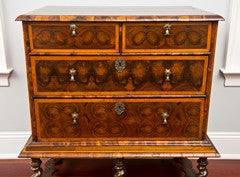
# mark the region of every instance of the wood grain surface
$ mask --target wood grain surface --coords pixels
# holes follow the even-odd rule
[[[123,43],[123,52],[205,52],[209,51],[210,47],[211,31],[211,23],[207,22],[180,22],[158,23],[150,23],[144,22],[146,23],[123,23],[123,35],[122,39]],[[166,29],[163,27],[167,24],[170,25],[169,35],[165,34]]]
[[[167,56],[163,57],[159,56],[148,56],[144,57],[140,56],[88,56],[78,57],[74,56],[70,57],[57,56],[59,57],[49,56],[41,56],[43,57],[31,56],[34,93],[36,95],[43,95],[47,96],[55,95],[59,96],[74,95],[93,95],[97,96],[102,95],[164,95],[164,94],[171,95],[186,95],[205,94],[206,77],[208,58],[204,56],[178,57],[180,56]],[[126,63],[124,68],[120,73],[115,66],[119,59],[123,60]],[[74,82],[70,81],[69,70],[73,68],[76,70],[75,80]],[[171,72],[169,81],[166,81],[165,69],[170,69]]]
[[[59,23],[55,22],[46,22],[42,23],[38,22],[37,23],[31,22],[33,23],[29,23],[30,47],[33,52],[65,52],[63,51],[70,52],[95,53],[112,52],[118,52],[119,44],[118,39],[119,41],[119,28],[118,24],[114,23],[89,23],[63,22]],[[72,32],[73,30],[70,28],[71,24],[76,25],[75,35],[73,37]]]
[[[82,7],[74,6],[47,6],[19,16],[16,20],[21,21],[218,21],[224,19],[219,15],[188,6],[181,6],[177,7],[171,6],[172,7],[164,6],[165,7],[157,6],[150,6],[140,7],[136,6],[122,7],[118,6],[98,7],[80,6]]]
[[[97,99],[85,100],[59,100],[53,99],[49,100],[44,99],[35,101],[38,136],[38,141],[69,141],[92,140],[99,140],[103,141],[108,140],[122,140],[126,141],[135,140],[139,141],[144,140],[201,140],[203,116],[203,103],[204,99],[141,99],[128,100],[126,99],[114,100],[106,99],[102,100]],[[119,102],[124,106],[119,115],[116,106]],[[78,114],[76,124],[72,124],[73,120],[72,116],[73,112]],[[168,115],[166,124],[164,124],[163,113]]]
[[[105,141],[80,141],[76,142],[72,141],[56,142],[45,142],[33,141],[31,136],[19,156],[21,158],[88,158],[120,158],[143,159],[172,158],[173,157],[194,157],[192,158],[201,157],[219,157],[219,154],[209,139],[198,141]]]

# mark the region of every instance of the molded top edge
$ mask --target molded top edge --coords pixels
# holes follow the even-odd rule
[[[201,10],[193,7],[187,6],[178,6],[180,7],[172,6],[136,6],[107,6],[103,7],[89,6],[47,6],[41,8],[19,16],[15,19],[18,21],[117,21],[165,21],[215,21],[224,20],[223,17],[216,14]]]

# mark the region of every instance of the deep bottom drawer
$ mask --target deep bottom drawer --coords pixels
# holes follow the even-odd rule
[[[60,141],[65,140],[69,141],[82,140],[161,140],[201,140],[204,105],[204,99],[196,98],[182,98],[180,99],[80,99],[68,99],[64,100],[60,99],[43,99],[35,100],[35,107],[37,126],[37,135],[39,141]]]

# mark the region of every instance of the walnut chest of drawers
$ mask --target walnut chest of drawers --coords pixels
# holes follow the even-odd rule
[[[198,163],[199,173],[192,170],[189,176],[207,176],[207,158],[220,156],[207,136],[207,127],[210,95],[218,21],[223,20],[221,16],[190,7],[64,7],[45,7],[20,16],[16,19],[23,22],[24,38],[31,118],[32,134],[19,157],[32,159],[32,168],[35,176],[45,175],[40,166],[41,162],[40,158],[116,158],[116,176],[124,176],[123,158],[175,158],[182,161],[192,157],[199,158]]]

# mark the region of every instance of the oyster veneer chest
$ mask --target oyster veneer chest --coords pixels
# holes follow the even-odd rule
[[[116,176],[124,176],[125,170],[123,163],[123,158],[174,158],[177,162],[188,163],[188,158],[199,158],[198,172],[197,173],[189,167],[182,168],[187,176],[207,176],[207,157],[220,157],[207,135],[207,127],[210,95],[217,31],[218,21],[224,19],[220,16],[191,7],[44,7],[20,16],[16,20],[23,21],[23,26],[31,117],[32,135],[18,157],[32,159],[31,163],[34,177],[48,175],[53,172],[42,172],[40,158],[50,158],[53,162],[60,158],[111,158],[115,159]]]

